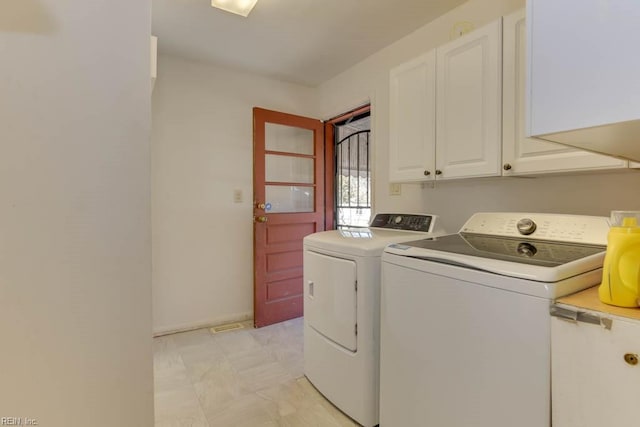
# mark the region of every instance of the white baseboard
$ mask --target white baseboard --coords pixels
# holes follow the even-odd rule
[[[249,320],[253,318],[253,312],[246,312],[242,313],[239,313],[213,318],[201,321],[154,328],[153,333],[153,337],[157,337],[165,335],[193,330],[221,325],[229,323],[245,321]]]

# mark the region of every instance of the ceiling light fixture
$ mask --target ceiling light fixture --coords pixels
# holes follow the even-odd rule
[[[240,15],[244,17],[247,17],[257,2],[257,0],[211,0],[211,6],[221,9],[225,11]]]

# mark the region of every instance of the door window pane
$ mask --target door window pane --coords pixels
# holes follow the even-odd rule
[[[314,160],[310,158],[266,154],[265,158],[266,174],[265,178],[267,182],[314,183]]]
[[[312,130],[270,123],[265,123],[265,149],[268,151],[278,151],[291,153],[312,155],[314,152],[314,135]]]
[[[266,203],[268,207],[266,213],[283,213],[306,212],[314,212],[314,188],[304,186],[278,186],[268,185],[265,187]]]

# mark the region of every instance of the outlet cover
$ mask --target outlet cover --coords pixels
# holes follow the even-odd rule
[[[401,184],[399,183],[390,183],[389,188],[389,194],[392,195],[401,195]]]
[[[242,190],[238,189],[235,189],[233,193],[233,199],[234,203],[242,203],[243,201],[243,194]]]

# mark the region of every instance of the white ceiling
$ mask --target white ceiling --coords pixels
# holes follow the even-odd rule
[[[211,7],[209,0],[153,0],[153,22],[152,33],[158,37],[159,52],[193,60],[202,61],[236,69],[259,73],[276,79],[313,86],[320,84],[462,3],[467,0],[260,0],[247,19]]]

